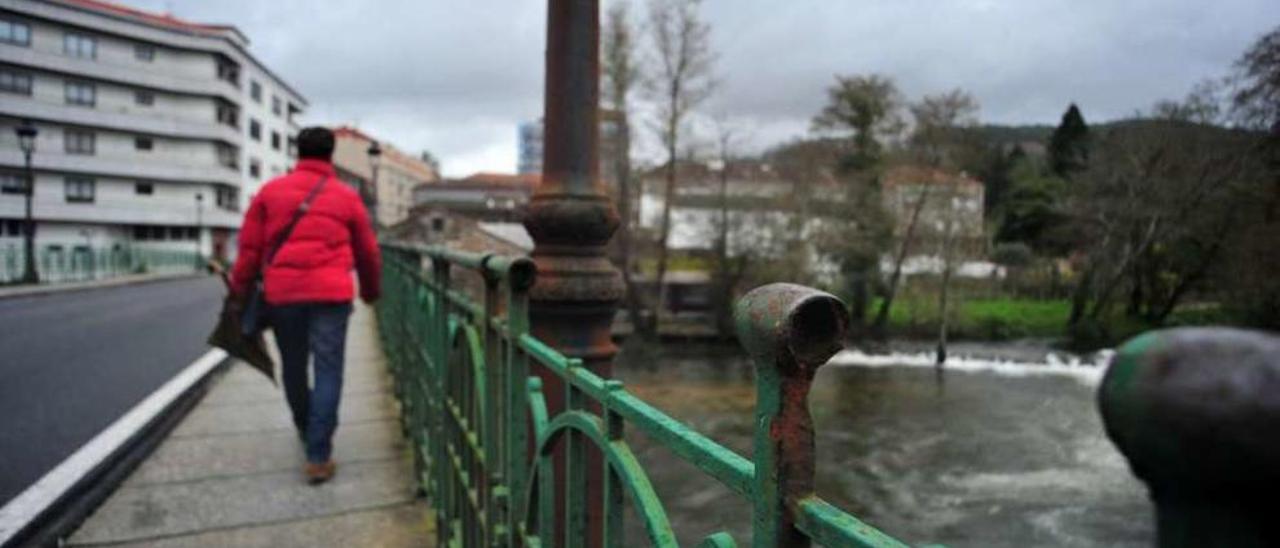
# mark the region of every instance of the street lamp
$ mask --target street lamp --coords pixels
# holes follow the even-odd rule
[[[364,197],[367,208],[371,209],[370,213],[373,214],[372,210],[377,202],[377,186],[378,170],[380,166],[382,151],[381,147],[377,141],[372,141],[367,151],[371,173],[369,184],[372,188],[364,189],[366,191]]]
[[[202,221],[203,197],[203,193],[198,191],[195,195],[196,207],[196,223],[195,246],[196,250],[195,261],[195,266],[198,273],[202,265],[201,257],[202,253]]]
[[[30,120],[24,120],[14,129],[25,159],[26,177],[25,201],[24,244],[24,273],[22,279],[23,283],[33,284],[38,283],[39,277],[35,264],[35,224],[33,218],[32,204],[34,192],[34,173],[32,163],[32,157],[35,151],[36,141],[38,130]]]

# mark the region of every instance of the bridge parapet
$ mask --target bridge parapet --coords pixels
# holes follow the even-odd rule
[[[808,546],[813,540],[827,546],[905,546],[813,494],[814,444],[807,397],[814,373],[839,349],[846,323],[843,303],[831,295],[797,285],[773,284],[747,294],[738,305],[739,334],[757,366],[757,400],[753,458],[741,456],[638,398],[616,380],[601,377],[530,334],[528,303],[536,272],[528,258],[461,253],[442,248],[384,244],[386,297],[378,306],[384,347],[391,365],[420,484],[436,508],[440,546],[589,546],[598,526],[604,546],[633,546],[623,531],[624,505],[630,504],[642,524],[650,546],[678,545],[663,505],[623,435],[631,427],[753,503],[753,546]],[[487,280],[478,301],[450,287],[451,269],[475,270]],[[564,386],[560,411],[552,411],[542,378],[556,377]],[[604,493],[600,523],[591,523],[587,497],[593,483]],[[704,546],[724,547],[737,545],[722,531],[703,539]],[[601,453],[604,465],[595,475],[587,464],[588,450]],[[557,467],[557,454],[563,454],[564,464]]]

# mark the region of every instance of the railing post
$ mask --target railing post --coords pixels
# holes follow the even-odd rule
[[[847,326],[847,313],[843,302],[830,294],[794,284],[770,284],[751,291],[737,303],[735,321],[740,341],[755,363],[757,394],[753,456],[755,471],[753,501],[753,545],[757,547],[809,547],[811,541],[796,528],[799,501],[814,494],[814,432],[807,399],[816,370],[841,348]]]
[[[1126,343],[1113,359],[1099,389],[1099,405],[1108,436],[1128,459],[1134,474],[1145,482],[1155,505],[1158,545],[1164,548],[1202,546],[1259,547],[1280,545],[1280,520],[1276,520],[1276,496],[1280,488],[1280,338],[1258,332],[1227,329],[1186,328],[1147,333]]]
[[[545,145],[542,177],[532,196],[524,224],[536,244],[531,256],[537,265],[538,279],[528,295],[532,334],[569,357],[581,359],[585,367],[603,378],[612,377],[612,359],[617,350],[611,339],[612,321],[623,292],[622,277],[606,256],[606,246],[619,224],[619,218],[598,177],[597,149],[599,54],[599,0],[549,0],[544,102]],[[585,545],[599,546],[602,517],[601,457],[597,451],[589,451],[586,473],[590,480],[586,495],[588,538]],[[567,395],[559,378],[538,368],[552,416],[561,411]],[[563,479],[563,451],[557,451],[557,475]],[[567,545],[561,531],[549,545]],[[563,484],[557,481],[558,499],[563,507]],[[565,523],[563,515],[556,522]]]
[[[448,333],[450,274],[450,265],[445,259],[433,257],[431,261],[431,277],[436,289],[435,313],[432,318],[430,345],[434,370],[428,382],[433,388],[433,427],[431,435],[432,457],[436,486],[437,545],[447,547],[459,532],[454,530],[453,521],[457,514],[454,498],[455,494],[451,459],[446,453],[446,446],[451,436],[446,406],[449,393],[449,363],[450,343]]]

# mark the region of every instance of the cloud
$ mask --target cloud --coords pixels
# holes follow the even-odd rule
[[[982,104],[982,120],[997,123],[1055,123],[1068,102],[1077,101],[1090,121],[1120,118],[1163,98],[1182,96],[1199,79],[1223,75],[1245,48],[1280,19],[1280,4],[1270,0],[1079,0],[1072,2],[1041,0],[875,0],[708,0],[703,5],[719,60],[720,94],[707,109],[728,114],[750,130],[754,149],[803,134],[835,74],[877,72],[893,76],[909,98],[959,87],[972,91]],[[540,116],[546,3],[535,0],[420,1],[400,0],[315,2],[234,0],[133,0],[130,4],[195,20],[236,24],[252,39],[252,52],[310,99],[309,123],[355,123],[409,151],[430,150],[442,159],[446,173],[459,176],[478,170],[514,171],[517,123]],[[633,1],[633,14],[640,16],[644,3]]]

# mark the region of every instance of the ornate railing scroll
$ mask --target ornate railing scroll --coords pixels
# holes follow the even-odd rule
[[[833,296],[798,285],[776,284],[759,288],[741,299],[737,315],[740,337],[757,365],[757,410],[753,461],[746,459],[637,398],[616,380],[602,378],[529,334],[527,293],[537,273],[529,258],[455,252],[444,248],[384,243],[384,297],[378,306],[380,331],[401,404],[404,431],[411,444],[418,482],[436,512],[439,546],[551,546],[560,519],[566,546],[585,546],[588,536],[586,484],[603,482],[603,540],[606,546],[638,546],[640,539],[624,539],[624,505],[629,504],[642,522],[649,546],[677,546],[668,518],[647,476],[625,440],[625,428],[633,427],[752,503],[752,546],[809,546],[813,541],[826,546],[896,547],[904,545],[818,498],[813,492],[814,446],[807,396],[815,371],[839,349],[845,327],[844,306]],[[542,368],[561,379],[566,387],[562,413],[549,417],[546,397],[532,368]],[[453,269],[472,271],[484,279],[476,297],[454,286]],[[603,454],[605,465],[600,477],[589,477],[585,459],[589,446]],[[735,541],[724,531],[704,538],[699,546],[734,547]],[[563,478],[553,463],[557,446],[564,447]],[[556,484],[564,484],[564,506],[557,508]]]

